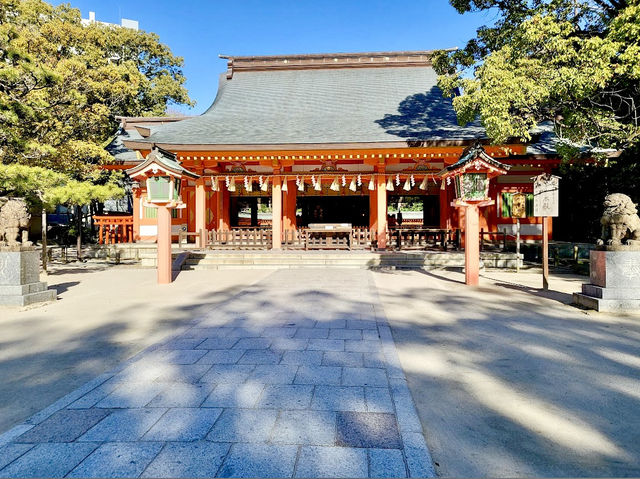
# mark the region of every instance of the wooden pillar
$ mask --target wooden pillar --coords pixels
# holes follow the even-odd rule
[[[479,208],[475,205],[469,205],[464,208],[465,212],[465,231],[464,235],[465,239],[465,282],[467,285],[476,286],[479,284]]]
[[[377,214],[377,189],[369,190],[369,228],[372,233],[377,230],[378,221]]]
[[[274,174],[272,184],[272,249],[281,249],[282,223],[282,202],[281,179],[278,175],[280,170],[274,170]]]
[[[548,235],[549,221],[549,217],[544,216],[546,217],[542,217],[542,242],[543,264],[543,289],[548,291],[549,287],[549,270],[548,247],[549,238]]]
[[[229,230],[229,202],[230,196],[228,190],[224,189],[224,183],[222,180],[218,180],[218,186],[219,190],[216,195],[216,211],[215,215],[217,227],[218,232],[219,231]]]
[[[386,178],[384,174],[379,174],[377,177],[377,220],[378,242],[378,249],[386,250],[387,242],[386,234],[387,230],[387,205]],[[384,173],[385,169],[384,164],[378,168],[378,173]]]
[[[136,241],[140,239],[140,222],[142,214],[141,193],[141,188],[138,187],[133,189],[133,213],[132,217],[133,221],[133,237],[132,241]]]
[[[207,210],[206,198],[205,181],[204,177],[196,180],[195,193],[195,231],[200,233],[196,238],[196,247],[202,248],[206,246],[206,226],[207,220],[206,216]]]
[[[287,192],[283,192],[283,230],[296,230],[296,208],[297,192],[295,180],[288,179],[287,182]]]
[[[439,189],[439,196],[440,218],[440,228],[447,229],[451,229],[452,225],[451,217],[453,208],[451,207],[448,193],[448,189]]]
[[[172,282],[172,268],[171,245],[171,209],[163,204],[157,207],[158,212],[157,217],[157,278],[158,284],[168,284]]]

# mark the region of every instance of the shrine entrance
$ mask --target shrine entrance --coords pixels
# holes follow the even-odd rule
[[[297,198],[297,209],[302,212],[298,219],[298,226],[306,226],[310,223],[349,223],[355,227],[369,227],[369,198],[366,196],[308,196]]]

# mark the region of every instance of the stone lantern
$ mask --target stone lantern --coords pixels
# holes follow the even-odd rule
[[[482,146],[475,145],[465,150],[458,161],[442,170],[439,175],[443,180],[443,188],[453,182],[456,196],[451,205],[465,210],[465,229],[464,233],[465,249],[465,282],[469,285],[477,285],[479,280],[479,208],[495,204],[489,196],[489,184],[491,179],[497,176],[506,174],[510,166],[496,160],[487,154]]]
[[[182,208],[186,206],[181,197],[181,187],[182,179],[199,179],[198,175],[182,167],[173,153],[154,147],[144,162],[126,171],[133,180],[146,185],[146,195],[143,199],[143,204],[148,207],[158,208],[157,243],[158,247],[157,260],[158,283],[165,284],[172,282],[171,255],[171,209]]]

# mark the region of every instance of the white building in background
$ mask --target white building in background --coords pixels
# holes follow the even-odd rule
[[[132,29],[137,31],[139,28],[139,22],[135,20],[128,19],[122,18],[120,25],[106,22],[97,21],[95,18],[95,12],[91,11],[89,13],[89,18],[87,19],[82,18],[81,21],[83,25],[88,25],[94,23],[99,23],[103,25],[111,26],[115,26]]]

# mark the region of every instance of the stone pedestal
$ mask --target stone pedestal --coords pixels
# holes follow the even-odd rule
[[[56,290],[47,290],[47,283],[39,281],[39,254],[34,247],[20,247],[0,247],[0,305],[11,306],[24,306],[35,303],[55,300],[57,296]]]
[[[590,252],[590,284],[583,285],[581,293],[574,293],[573,298],[575,304],[599,311],[617,312],[632,311],[640,311],[640,251],[607,251],[595,250]]]

